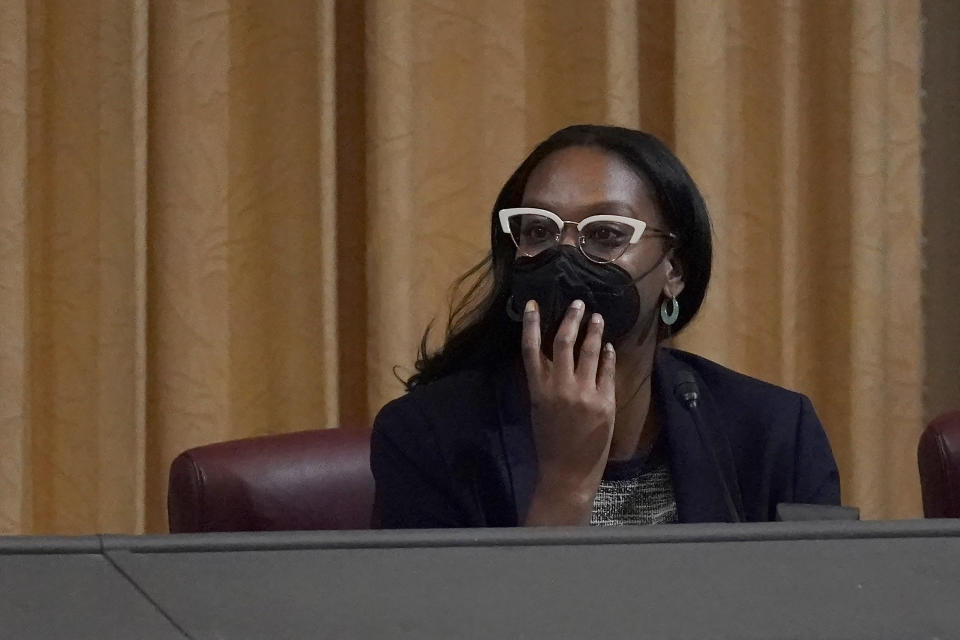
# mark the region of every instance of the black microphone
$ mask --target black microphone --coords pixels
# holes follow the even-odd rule
[[[676,375],[674,392],[676,398],[690,410],[697,408],[697,403],[699,396],[698,386],[692,373],[688,370],[682,370]]]
[[[731,522],[741,522],[742,519],[734,501],[714,448],[706,436],[701,417],[698,408],[699,390],[694,376],[691,371],[684,369],[678,372],[674,380],[674,394],[678,401],[688,410],[692,417],[700,440],[704,447],[708,452],[711,462],[717,474]]]

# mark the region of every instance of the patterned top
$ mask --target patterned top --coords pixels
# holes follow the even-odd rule
[[[676,503],[667,459],[663,446],[654,446],[651,450],[641,451],[628,461],[609,461],[595,498],[591,518],[591,526],[637,525],[675,523],[677,519]]]

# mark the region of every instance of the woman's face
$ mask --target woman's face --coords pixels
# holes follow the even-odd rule
[[[594,147],[570,147],[551,153],[530,173],[524,192],[521,206],[545,209],[557,214],[563,221],[579,222],[592,215],[606,214],[626,216],[644,221],[650,227],[666,229],[666,223],[650,195],[647,185],[628,164],[617,155]],[[638,242],[629,246],[623,255],[614,262],[636,278],[646,275],[635,284],[647,310],[662,297],[677,297],[683,289],[683,279],[679,266],[670,253],[659,265],[668,239],[645,233]],[[562,243],[576,246],[578,239],[576,227],[566,224],[561,239]]]

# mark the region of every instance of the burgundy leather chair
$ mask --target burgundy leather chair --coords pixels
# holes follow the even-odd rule
[[[960,518],[960,411],[954,411],[942,415],[931,421],[922,434],[918,446],[918,462],[925,518]]]
[[[168,517],[170,533],[354,529],[367,529],[373,526],[374,483],[369,464],[370,429],[338,428],[306,431],[228,441],[193,448],[182,453],[171,463],[168,491]]]

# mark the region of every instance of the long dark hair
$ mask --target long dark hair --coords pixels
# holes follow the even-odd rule
[[[511,273],[516,251],[513,242],[500,230],[497,213],[500,209],[520,206],[528,177],[541,161],[555,151],[572,146],[595,147],[614,153],[632,167],[651,189],[653,197],[668,227],[677,237],[674,247],[674,256],[682,270],[685,286],[678,298],[681,313],[673,327],[674,334],[687,325],[701,306],[710,277],[712,260],[711,229],[707,210],[700,192],[682,164],[662,142],[651,134],[619,127],[595,125],[574,125],[556,132],[536,147],[505,183],[493,207],[491,218],[491,253],[456,281],[454,291],[466,290],[452,306],[443,347],[432,353],[428,352],[427,343],[430,327],[425,331],[415,366],[417,372],[405,382],[408,390],[460,370],[495,366],[519,354],[521,326],[507,317],[505,310],[510,294]]]

